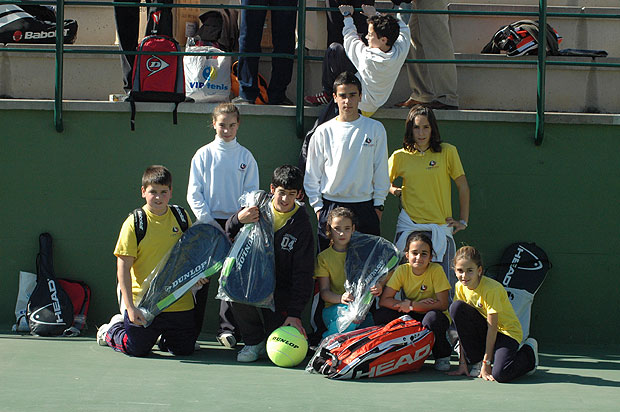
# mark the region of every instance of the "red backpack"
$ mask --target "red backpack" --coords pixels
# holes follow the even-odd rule
[[[91,291],[89,286],[85,282],[73,280],[59,278],[57,281],[67,294],[71,300],[73,307],[73,322],[71,327],[65,331],[64,336],[75,336],[79,335],[81,331],[85,329],[87,316],[91,297]]]
[[[306,370],[326,375],[329,379],[355,379],[385,376],[403,372],[419,370],[431,352],[435,340],[433,333],[408,315],[404,315],[383,326],[376,326],[344,333],[338,333],[325,338],[308,364]]]
[[[133,71],[132,80],[133,85],[128,99],[131,105],[131,131],[135,130],[135,102],[170,102],[175,103],[173,114],[173,123],[177,125],[177,109],[179,103],[185,101],[185,84],[183,60],[183,55],[157,55],[158,52],[178,52],[182,50],[176,40],[168,36],[154,34],[144,38],[137,49],[141,52],[150,52],[154,54],[144,54],[136,55]],[[154,12],[152,17],[157,21]]]

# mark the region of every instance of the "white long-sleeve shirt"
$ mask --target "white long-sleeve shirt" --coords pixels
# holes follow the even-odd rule
[[[375,206],[383,205],[390,187],[387,163],[387,140],[385,128],[380,122],[360,115],[357,120],[350,122],[343,122],[333,119],[319,126],[309,143],[304,186],[310,204],[316,212],[323,207],[323,197],[331,201],[353,203],[368,201],[372,199]]]
[[[408,26],[399,19],[398,20],[400,31],[399,36],[388,52],[384,52],[377,48],[371,48],[363,43],[351,18],[345,18],[343,32],[344,41],[343,45],[347,56],[358,70],[357,76],[362,84],[362,99],[358,109],[367,112],[374,112],[384,104],[389,98],[400,71],[409,51],[411,35]]]
[[[214,141],[200,148],[192,158],[187,194],[187,202],[198,220],[206,221],[210,217],[217,219],[226,219],[238,211],[240,206],[238,200],[243,193],[259,189],[259,175],[257,163],[249,150],[239,144],[236,138],[228,143],[216,136]]]

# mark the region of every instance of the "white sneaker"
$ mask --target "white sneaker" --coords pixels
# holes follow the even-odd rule
[[[535,359],[535,363],[533,369],[528,372],[527,373],[528,376],[533,375],[536,371],[539,364],[538,348],[538,344],[536,340],[535,339],[530,337],[525,340],[523,344],[524,345],[530,346],[533,351]]]
[[[108,346],[106,339],[107,332],[111,326],[115,324],[124,322],[124,317],[120,314],[115,314],[111,319],[109,323],[104,324],[99,327],[97,333],[97,343],[101,346]]]
[[[227,348],[234,348],[237,344],[236,338],[235,337],[232,333],[228,332],[223,332],[217,336],[217,339],[219,343],[223,346]]]
[[[450,361],[450,357],[445,357],[443,358],[439,358],[435,360],[434,367],[435,370],[445,372],[449,371],[451,366]]]
[[[482,367],[482,361],[479,362],[474,364],[473,364],[470,370],[470,376],[475,377],[479,377]]]
[[[256,345],[245,345],[237,355],[237,361],[246,363],[253,362],[266,355],[266,349],[264,341]]]

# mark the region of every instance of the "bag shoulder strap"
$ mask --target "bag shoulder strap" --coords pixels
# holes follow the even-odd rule
[[[138,245],[146,235],[147,227],[147,219],[146,212],[141,208],[137,208],[133,210],[132,214],[134,218],[134,227],[136,235],[137,243]],[[178,223],[183,233],[188,229],[189,225],[187,217],[187,213],[183,207],[176,205],[168,205],[171,211]]]

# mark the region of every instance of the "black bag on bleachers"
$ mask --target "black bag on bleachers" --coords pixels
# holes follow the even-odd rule
[[[52,9],[40,6],[20,6],[12,4],[0,4],[0,43],[50,44],[56,43],[56,17],[55,13]],[[75,20],[64,20],[64,43],[70,44],[75,42],[78,26]]]
[[[485,45],[481,52],[487,54],[499,54],[503,51],[510,57],[526,55],[537,55],[538,51],[538,47],[539,25],[538,21],[526,20],[521,20],[509,24],[500,28],[493,36],[491,40]],[[547,55],[557,55],[562,38],[549,24],[546,24],[546,39]]]
[[[54,274],[52,250],[52,236],[48,233],[44,233],[39,236],[40,251],[37,257],[37,283],[28,303],[27,310],[27,317],[32,335],[49,336],[61,336],[73,325],[73,305],[69,296],[60,285]]]

